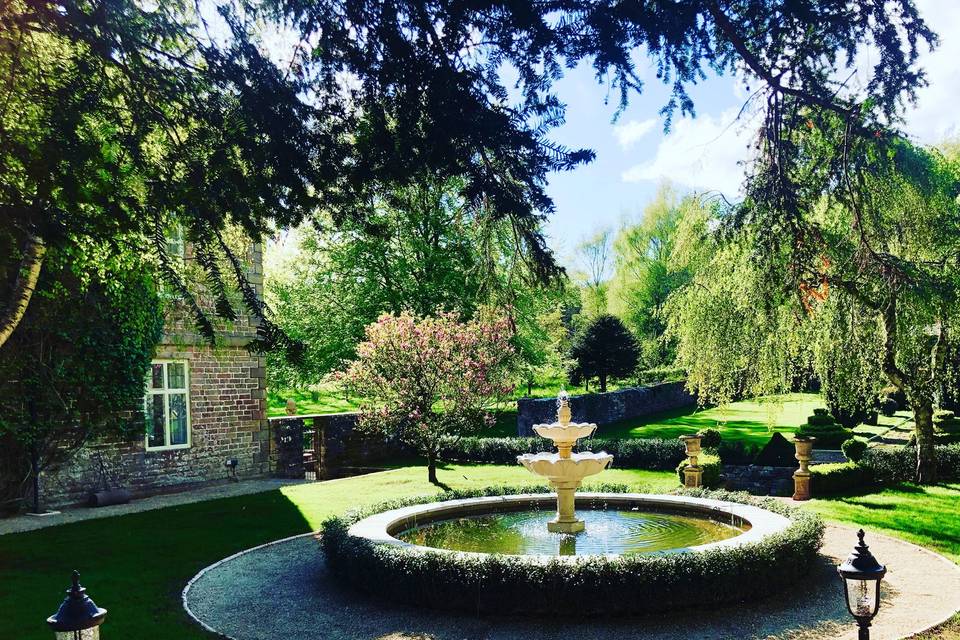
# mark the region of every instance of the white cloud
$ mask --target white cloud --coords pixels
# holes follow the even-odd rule
[[[739,193],[744,174],[742,163],[749,157],[749,144],[756,128],[747,115],[737,122],[738,108],[732,108],[725,111],[717,117],[705,115],[694,118],[685,117],[675,121],[672,130],[661,140],[652,160],[628,168],[621,176],[624,182],[658,181],[664,178],[691,188],[720,191],[733,198]]]
[[[651,131],[657,123],[656,118],[652,118],[641,121],[631,120],[621,125],[614,126],[614,134],[620,146],[625,149],[631,146]]]
[[[918,90],[916,107],[908,108],[905,115],[907,133],[923,144],[935,144],[947,138],[960,135],[960,106],[958,106],[960,79],[960,33],[954,26],[960,25],[960,3],[940,0],[920,0],[917,4],[921,14],[928,24],[940,37],[939,47],[931,53],[921,55],[919,63],[926,71],[929,85]]]

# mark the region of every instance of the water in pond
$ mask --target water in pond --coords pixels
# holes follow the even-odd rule
[[[555,512],[543,510],[522,511],[473,515],[433,522],[393,534],[403,541],[429,547],[464,551],[521,555],[532,554],[566,555],[613,554],[635,554],[652,553],[710,543],[739,535],[744,529],[705,518],[683,514],[645,511],[595,510],[578,510],[577,517],[585,521],[586,531],[573,535],[547,532],[547,522],[555,517]]]

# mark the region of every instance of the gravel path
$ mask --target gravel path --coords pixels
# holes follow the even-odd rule
[[[710,612],[690,612],[681,616],[574,622],[478,617],[434,612],[386,604],[340,588],[327,572],[315,538],[309,536],[290,539],[238,554],[202,571],[184,590],[184,605],[200,623],[235,640],[340,640],[543,640],[555,638],[581,639],[604,637],[623,639],[672,640],[695,638],[702,640],[782,638],[792,640],[820,639],[855,640],[857,632],[845,609],[835,564],[847,555],[857,540],[853,529],[832,525],[827,528],[822,561],[805,584],[797,586],[799,595],[782,594],[757,603]],[[941,622],[960,607],[960,568],[941,556],[896,539],[870,533],[867,540],[876,556],[887,563],[886,595],[871,636],[876,640],[902,638]]]
[[[0,518],[0,535],[16,533],[81,521],[115,516],[216,499],[271,491],[286,486],[306,482],[299,480],[260,478],[189,489],[181,492],[158,495],[134,500],[126,504],[94,508],[84,507],[68,508],[57,514],[40,517],[25,515],[8,518]]]

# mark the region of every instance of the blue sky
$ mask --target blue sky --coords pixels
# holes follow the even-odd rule
[[[581,238],[604,226],[616,227],[625,216],[636,218],[653,195],[662,178],[655,161],[660,143],[665,139],[663,131],[664,121],[659,112],[669,97],[669,89],[651,74],[646,80],[643,94],[631,96],[630,105],[613,124],[619,94],[610,93],[608,104],[603,105],[608,93],[605,87],[599,85],[589,65],[581,65],[566,76],[557,86],[557,92],[568,105],[566,123],[555,130],[550,137],[570,148],[590,147],[598,155],[593,162],[572,171],[551,174],[548,191],[558,207],[547,228],[552,247],[560,254],[570,251]],[[742,101],[737,95],[733,78],[712,77],[691,90],[699,120],[715,124],[720,114],[740,107]],[[694,164],[710,156],[714,146],[706,140],[685,145],[683,153]],[[695,184],[694,175],[669,175],[678,186],[687,187],[736,189],[728,184]],[[687,127],[687,122],[676,113],[673,131]],[[739,144],[728,132],[716,143]]]
[[[589,65],[581,65],[557,83],[557,93],[568,106],[565,125],[553,131],[551,138],[571,148],[589,147],[598,154],[593,163],[570,172],[551,174],[548,190],[557,207],[546,227],[550,244],[563,263],[572,264],[572,251],[578,242],[600,227],[618,227],[625,215],[636,220],[664,177],[680,189],[700,191],[717,190],[735,199],[744,170],[737,164],[747,158],[749,139],[757,124],[749,118],[735,120],[747,93],[734,77],[712,77],[690,90],[698,116],[693,119],[676,117],[670,135],[663,135],[663,120],[658,113],[668,97],[668,90],[650,71],[645,74],[644,94],[631,96],[631,104],[615,125],[610,121],[615,113],[617,94],[611,94],[608,106],[603,104],[608,91],[597,82]],[[922,56],[920,63],[926,70],[931,85],[918,91],[918,105],[905,113],[905,132],[918,142],[930,145],[960,134],[957,106],[960,89],[960,0],[917,0],[922,14],[939,34],[941,40],[939,49]],[[860,61],[869,69],[869,50]]]

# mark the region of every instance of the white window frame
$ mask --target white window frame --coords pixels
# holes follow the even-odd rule
[[[178,222],[174,222],[167,230],[165,234],[166,250],[168,256],[181,261],[185,260],[186,250],[185,236],[183,226]]]
[[[145,412],[148,427],[152,425],[152,405],[151,398],[156,395],[162,395],[164,399],[164,442],[170,442],[169,404],[171,395],[182,392],[185,396],[187,440],[185,444],[167,444],[160,446],[150,446],[150,432],[145,429],[144,440],[146,451],[151,452],[189,449],[192,445],[191,395],[190,390],[191,386],[189,361],[180,359],[153,359],[151,363],[151,367],[146,379],[146,385],[144,402]],[[173,389],[169,388],[169,378],[167,364],[180,364],[184,366],[184,388]],[[157,364],[163,364],[164,389],[152,389],[152,367]]]

